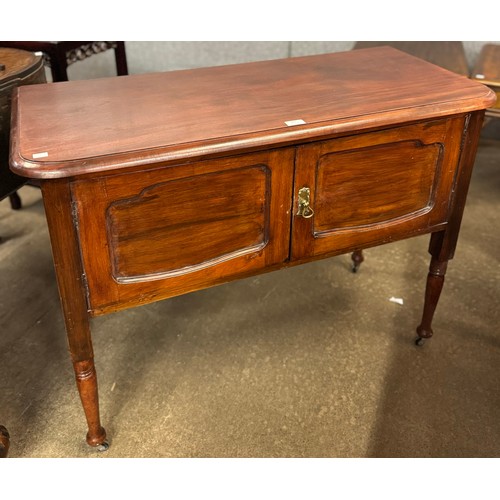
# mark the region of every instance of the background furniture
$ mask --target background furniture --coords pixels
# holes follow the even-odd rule
[[[46,64],[50,66],[53,80],[55,82],[64,81],[68,81],[67,69],[71,64],[108,50],[114,50],[116,63],[117,75],[128,75],[128,70],[124,41],[1,41],[0,46],[20,49],[35,52],[43,52]]]
[[[355,44],[354,49],[366,48],[387,45],[417,57],[461,75],[465,76],[469,76],[469,70],[463,44],[461,41],[359,41]]]
[[[0,41],[0,49],[5,56],[10,53],[10,66],[19,57],[19,64],[26,64],[26,55],[21,56],[24,51],[39,52],[43,54],[43,64],[50,66],[53,82],[68,81],[67,67],[72,64],[108,50],[114,50],[117,71],[117,75],[127,75],[128,71],[125,46],[123,41],[48,41]],[[22,204],[19,196],[16,191],[11,190],[10,197],[12,209],[20,209]],[[2,119],[10,121],[10,106],[2,106]],[[21,179],[13,174],[4,174],[12,184],[14,178],[18,188],[21,184]],[[3,99],[10,99],[11,88],[7,88]],[[37,184],[32,179],[22,183]],[[41,71],[40,69],[39,81],[33,83],[42,83]],[[45,75],[42,82],[46,82]]]
[[[249,276],[431,232],[431,257],[421,324],[417,329],[419,342],[433,334],[431,325],[449,260],[454,254],[485,108],[492,104],[495,96],[488,88],[388,47],[178,72],[137,75],[117,80],[111,88],[106,80],[71,82],[67,85],[19,88],[15,103],[12,166],[20,174],[40,179],[73,366],[88,425],[87,443],[106,449],[106,432],[101,425],[90,323],[90,318]]]
[[[16,192],[19,187],[26,183],[27,179],[16,175],[9,169],[9,144],[11,109],[11,98],[13,89],[18,86],[45,82],[45,75],[42,58],[26,51],[0,47],[0,201],[9,195],[12,208],[16,209],[20,208],[20,200]],[[9,447],[9,435],[5,427],[0,425],[0,457],[6,457]]]
[[[497,94],[497,100],[495,104],[486,111],[486,116],[490,118],[500,118],[500,45],[492,44],[485,44],[482,48],[478,58],[471,74],[471,78],[488,86]]]
[[[9,196],[12,208],[17,209],[21,207],[21,201],[15,190],[27,182],[27,179],[14,174],[9,168],[9,143],[11,112],[11,99],[13,90],[19,86],[46,82],[42,57],[23,50],[0,47],[0,200]]]

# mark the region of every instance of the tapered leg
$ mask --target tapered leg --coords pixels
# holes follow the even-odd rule
[[[87,442],[90,446],[96,446],[103,450],[107,449],[108,445],[106,441],[106,434],[104,429],[100,423],[97,378],[93,360],[91,359],[86,361],[74,362],[73,364],[75,372],[77,385],[88,425]]]
[[[352,270],[355,274],[358,270],[361,264],[364,260],[364,258],[362,250],[357,250],[352,253],[351,258],[353,262]]]
[[[422,339],[430,338],[433,334],[432,326],[431,326],[433,318],[440,296],[444,282],[448,261],[439,261],[435,256],[431,260],[426,286],[424,307],[421,324],[416,329],[418,337],[416,341],[417,345],[421,345],[425,341]]]
[[[77,385],[88,426],[87,443],[101,450],[107,449],[106,434],[100,422],[97,379],[94,363],[94,359],[87,300],[87,293],[83,278],[84,274],[79,251],[77,230],[72,214],[71,196],[68,181],[64,180],[42,184],[43,197],[48,224],[59,291],[64,317],[69,349],[75,373]]]

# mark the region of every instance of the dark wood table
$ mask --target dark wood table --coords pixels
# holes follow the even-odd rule
[[[430,234],[431,259],[421,322],[417,329],[419,341],[433,336],[431,323],[441,291],[448,262],[454,254],[485,109],[492,105],[496,96],[489,88],[389,47],[234,65],[18,88],[15,99],[11,168],[18,174],[40,179],[72,362],[88,425],[87,443],[106,449],[106,433],[100,422],[97,383],[91,334],[91,318],[245,277],[419,235]]]

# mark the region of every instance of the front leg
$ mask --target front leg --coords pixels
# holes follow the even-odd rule
[[[85,361],[78,361],[73,363],[76,379],[78,389],[88,426],[88,432],[86,438],[87,443],[91,446],[97,447],[99,451],[103,451],[107,450],[109,446],[106,440],[106,433],[100,422],[98,392],[97,378],[93,358]]]
[[[95,368],[87,300],[87,292],[84,282],[84,271],[80,256],[77,227],[72,212],[72,199],[68,181],[64,179],[42,183],[42,188],[44,203],[50,236],[58,286],[65,323],[69,349],[75,373],[77,385],[88,426],[87,443],[101,450],[107,449],[106,434],[100,422],[97,380]]]
[[[421,324],[417,328],[417,335],[416,344],[420,346],[423,344],[425,339],[429,338],[434,334],[431,326],[433,318],[440,296],[444,282],[448,261],[440,261],[437,257],[432,257],[428,274],[425,295],[425,300]]]

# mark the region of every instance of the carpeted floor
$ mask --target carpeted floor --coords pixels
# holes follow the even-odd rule
[[[40,192],[35,187],[24,187],[20,192],[25,208],[13,212],[7,200],[0,202],[0,369],[0,421],[11,433],[10,457],[499,457],[500,446],[500,128],[493,121],[484,128],[456,255],[451,264],[434,323],[435,337],[422,348],[414,346],[415,328],[419,322],[429,261],[427,235],[369,250],[359,273],[350,273],[350,257],[346,255],[213,288],[92,320],[92,326],[103,423],[112,444],[107,452],[100,453],[85,444],[86,427],[68,355]],[[403,298],[403,305],[389,301],[392,296]]]

